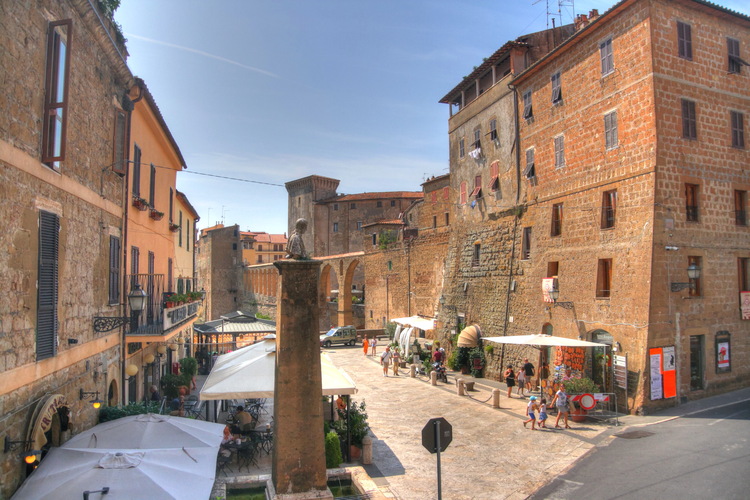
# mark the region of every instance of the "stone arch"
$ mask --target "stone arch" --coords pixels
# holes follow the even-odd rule
[[[352,259],[348,264],[344,274],[344,261],[340,261],[340,268],[343,274],[339,278],[338,319],[340,325],[354,325],[351,294],[355,271],[361,263],[359,259]]]
[[[113,379],[110,383],[108,389],[107,402],[108,406],[117,406],[119,403],[119,393],[117,381]]]

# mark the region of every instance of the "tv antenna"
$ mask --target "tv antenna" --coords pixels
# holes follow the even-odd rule
[[[552,19],[553,28],[555,25],[555,18],[558,18],[561,27],[563,24],[563,8],[565,7],[566,12],[573,21],[575,14],[574,0],[557,0],[557,12],[550,11],[550,0],[545,0],[546,8],[546,28],[550,29],[550,19]],[[535,5],[543,1],[543,0],[535,0],[531,5]],[[566,9],[569,7],[569,11]]]

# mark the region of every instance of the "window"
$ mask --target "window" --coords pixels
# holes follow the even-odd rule
[[[257,263],[263,263],[263,257],[262,255],[258,255],[257,259]]]
[[[108,294],[109,300],[108,302],[110,305],[119,304],[120,296],[120,284],[119,280],[120,276],[120,239],[114,236],[110,236],[109,257],[109,289]]]
[[[746,291],[750,292],[750,258],[739,258],[738,263],[739,283],[740,291]]]
[[[497,121],[494,119],[490,121],[490,130],[489,134],[490,136],[490,140],[496,143],[497,146],[498,142],[498,139],[499,141],[497,130]]]
[[[131,272],[132,278],[131,289],[137,281],[137,276],[136,276],[139,272],[139,247],[131,247]]]
[[[59,170],[60,162],[65,159],[68,99],[68,84],[70,69],[70,45],[72,34],[72,20],[50,22],[48,35],[45,86],[45,100],[43,124],[42,162],[55,170]]]
[[[692,60],[692,48],[691,25],[678,21],[677,22],[678,53],[680,58]]]
[[[430,200],[432,204],[437,203],[437,193],[436,191],[432,191],[430,194]]]
[[[186,217],[186,236],[185,240],[186,244],[186,250],[189,251],[190,249],[190,241],[192,237],[190,229],[190,219]]]
[[[432,219],[432,229],[437,228],[437,216],[433,216]]]
[[[685,99],[681,99],[682,111],[683,138],[695,140],[697,139],[696,118],[695,102]]]
[[[37,296],[36,355],[37,361],[55,356],[57,352],[58,328],[58,316],[57,312],[58,296],[58,256],[60,223],[59,218],[56,214],[40,210],[39,219],[39,244]]]
[[[138,145],[134,145],[134,156],[132,176],[132,192],[133,196],[140,196],[140,185],[141,163],[141,159],[142,153],[140,148]]]
[[[338,232],[338,224],[339,223],[335,222],[333,224],[333,232],[336,233]]]
[[[608,75],[614,71],[612,40],[613,39],[609,38],[608,39],[600,43],[600,50],[601,70],[602,76]]]
[[[450,196],[450,188],[447,186],[443,188],[443,199],[444,201],[448,201]]]
[[[350,203],[350,209],[356,209],[356,203]]]
[[[334,203],[333,205],[333,209],[334,211],[338,211],[339,208],[338,203]]]
[[[688,278],[691,285],[689,291],[689,296],[694,297],[698,297],[702,296],[701,278],[699,277],[697,278]],[[702,258],[698,256],[688,256],[688,266],[695,264],[698,268],[702,268]]]
[[[462,181],[460,185],[460,196],[459,203],[464,206],[467,202],[467,185],[466,181]]]
[[[699,222],[699,185],[685,183],[686,219],[686,221]]]
[[[604,119],[605,137],[605,148],[608,150],[616,148],[618,145],[618,138],[617,115],[617,111],[613,111],[604,115]]]
[[[547,267],[547,277],[555,277],[559,276],[559,262],[555,261],[549,261]]]
[[[152,208],[155,208],[155,195],[156,173],[156,167],[152,164],[150,166],[150,172],[149,195],[149,202]]]
[[[491,192],[497,191],[499,186],[499,162],[493,162],[490,166],[490,180],[488,186]]]
[[[472,263],[472,267],[478,267],[480,262],[481,247],[481,243],[475,243],[473,246]]]
[[[481,175],[477,175],[476,177],[475,175],[475,181],[474,188],[471,194],[472,197],[480,198],[481,196],[481,185],[482,187],[481,179]]]
[[[445,224],[447,227],[450,223],[449,212],[445,212],[444,215],[445,220]]]
[[[563,208],[563,203],[556,203],[558,204],[553,204],[552,209],[551,232],[551,237],[560,236],[562,232]]]
[[[738,39],[727,38],[728,56],[728,72],[730,73],[737,74],[741,73],[741,67],[750,65],[740,58],[740,44]]]
[[[561,73],[556,71],[551,77],[551,84],[552,94],[551,98],[553,105],[562,101],[561,84]]]
[[[357,221],[356,225],[357,229],[357,230],[361,230],[362,229],[362,225],[363,225],[362,221]]]
[[[742,190],[735,190],[734,193],[735,217],[735,221],[736,225],[743,226],[747,226],[747,215],[746,211],[747,201],[747,192]]]
[[[615,225],[617,194],[617,190],[610,190],[603,193],[602,203],[601,224],[601,228],[604,229],[613,228]]]
[[[524,177],[528,179],[532,179],[535,177],[534,148],[531,148],[526,151],[526,166],[523,173]]]
[[[472,145],[472,149],[477,149],[481,148],[481,131],[480,129],[476,129],[475,131],[474,129],[474,141]]]
[[[564,135],[560,135],[554,138],[554,147],[555,167],[560,168],[565,166],[564,147]]]
[[[257,250],[259,252],[263,251],[263,245],[261,244],[259,244]]]
[[[174,195],[173,188],[170,187],[169,196],[169,223],[171,224],[173,221],[173,199]]]
[[[382,206],[382,201],[377,201],[376,206],[378,207],[376,208],[381,208]]]
[[[597,298],[609,298],[611,295],[612,271],[612,259],[598,259],[598,266],[597,274],[596,295]]]
[[[183,226],[183,215],[181,211],[179,211],[179,218],[178,222],[179,226],[178,237],[178,246],[182,248],[183,232],[182,233]]]
[[[732,143],[732,147],[744,149],[745,145],[744,136],[744,114],[740,112],[732,111],[730,113],[731,129]]]
[[[465,156],[465,142],[463,138],[459,140],[459,157],[462,158]]]
[[[522,260],[526,260],[530,259],[531,249],[531,242],[532,228],[530,227],[523,228],[522,249]]]
[[[232,250],[237,250],[237,243],[232,243]]]
[[[126,124],[127,120],[127,116],[125,112],[119,109],[115,109],[115,115],[113,149],[113,163],[112,167],[114,172],[123,175],[126,173],[127,157],[126,136],[127,130]]]
[[[523,94],[524,109],[523,112],[523,118],[528,119],[526,120],[533,118],[532,95],[532,91],[528,91]]]
[[[393,207],[397,206],[396,205],[396,201],[395,200],[391,200],[390,202],[390,206]]]

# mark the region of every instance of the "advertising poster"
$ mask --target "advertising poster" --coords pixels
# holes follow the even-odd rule
[[[650,370],[651,392],[651,400],[663,399],[661,366],[662,362],[662,348],[654,348],[649,350],[650,360]]]
[[[669,398],[676,397],[676,373],[675,346],[669,346],[662,349],[662,384],[663,398]]]
[[[728,369],[730,366],[730,360],[729,353],[730,345],[728,341],[721,341],[717,343],[717,364],[718,368],[723,369]]]
[[[740,293],[741,315],[743,320],[750,320],[750,292],[744,291]]]

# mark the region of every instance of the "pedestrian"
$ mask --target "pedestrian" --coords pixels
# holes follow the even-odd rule
[[[533,378],[535,374],[535,369],[533,364],[529,362],[529,360],[525,357],[523,367],[525,374],[526,383],[526,387],[530,392],[534,390],[532,386]]]
[[[435,346],[434,347],[433,356],[432,354],[433,363],[435,363],[439,366],[443,364],[444,360],[444,351],[443,349],[439,347],[439,343],[436,342]]]
[[[363,346],[364,356],[367,356],[369,347],[369,342],[366,336],[363,341]]]
[[[372,356],[375,356],[376,354],[377,343],[377,339],[378,338],[374,337],[373,338],[370,342],[371,352],[372,350]]]
[[[539,407],[539,416],[538,420],[540,428],[546,428],[546,421],[548,417],[547,412],[547,405],[546,398],[542,398]]]
[[[388,376],[388,371],[389,365],[392,355],[391,351],[389,346],[386,346],[386,350],[381,354],[380,362],[383,367],[383,376],[386,377]]]
[[[515,378],[515,373],[512,365],[508,365],[506,370],[503,375],[505,379],[505,382],[507,386],[507,397],[509,398],[513,397],[511,396],[512,390],[516,383]]]
[[[150,389],[151,391],[151,401],[160,401],[160,396],[157,388],[156,385],[151,385]]]
[[[565,390],[564,385],[561,385],[559,389],[556,393],[551,403],[556,407],[558,413],[556,419],[555,424],[555,428],[560,428],[559,423],[560,417],[563,416],[565,429],[569,429],[570,428],[568,424],[568,415],[569,411],[568,406],[568,396]]]
[[[527,423],[531,422],[532,425],[531,430],[535,430],[536,419],[535,418],[535,413],[534,413],[537,408],[536,400],[536,396],[531,396],[527,405],[526,414],[529,418],[523,422],[524,427],[526,427]]]
[[[392,352],[393,371],[393,375],[398,376],[399,376],[400,355],[400,351],[399,347],[395,347],[393,351]]]
[[[518,371],[516,377],[517,377],[518,385],[517,393],[522,397],[525,396],[524,392],[526,384],[525,372],[522,366]]]

